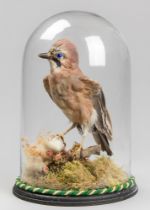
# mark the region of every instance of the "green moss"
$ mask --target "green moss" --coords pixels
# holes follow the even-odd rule
[[[82,188],[87,186],[96,180],[95,179],[95,178],[90,172],[82,163],[83,162],[77,161],[73,161],[71,162],[67,162],[64,166],[61,172],[60,172],[58,177],[59,177],[60,182],[61,182],[73,188]]]
[[[77,160],[69,161],[65,163],[60,167],[56,166],[50,167],[51,170],[49,171],[47,175],[28,177],[29,176],[24,177],[24,181],[35,186],[51,188],[52,189],[83,189],[88,188],[93,189],[99,187],[106,187],[115,185],[120,183],[124,183],[128,178],[127,174],[120,168],[108,157],[103,156],[93,160]]]

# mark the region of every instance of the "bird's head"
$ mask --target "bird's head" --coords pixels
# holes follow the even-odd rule
[[[64,68],[66,69],[70,68],[74,68],[78,66],[78,53],[76,48],[74,44],[68,40],[67,39],[63,39],[55,42],[52,47],[47,53],[43,53],[39,54],[39,57],[42,58],[47,59],[50,63],[52,72],[57,72]]]

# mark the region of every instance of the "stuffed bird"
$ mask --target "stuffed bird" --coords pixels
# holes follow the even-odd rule
[[[51,69],[49,75],[45,77],[43,81],[45,89],[50,97],[53,101],[63,112],[66,116],[72,123],[71,127],[70,127],[60,135],[64,135],[68,132],[75,127],[79,130],[82,136],[81,143],[82,147],[85,138],[89,132],[91,132],[97,144],[100,144],[103,151],[106,151],[107,155],[112,155],[112,152],[110,148],[109,142],[112,138],[112,126],[110,116],[107,109],[104,94],[102,88],[99,83],[95,81],[88,78],[81,70],[79,66],[79,58],[77,50],[75,45],[70,41],[66,39],[62,39],[55,42],[50,50],[46,53],[42,53],[38,56],[45,59],[49,61]]]

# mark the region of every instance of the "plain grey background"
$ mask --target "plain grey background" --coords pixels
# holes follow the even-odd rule
[[[110,209],[146,209],[150,208],[150,186],[149,179],[150,175],[149,158],[150,143],[149,122],[150,110],[149,112],[150,102],[149,92],[150,88],[150,28],[150,2],[147,0],[77,0],[62,0],[58,1],[50,0],[27,0],[23,1],[15,0],[11,1],[5,0],[1,0],[0,3],[0,133],[1,137],[0,142],[0,206],[2,210],[17,209],[15,210],[24,209],[59,209],[62,207],[51,207],[28,203],[18,199],[12,195],[11,190],[15,180],[19,173],[19,139],[20,105],[20,85],[22,57],[25,44],[32,31],[46,18],[59,12],[70,10],[81,10],[94,12],[104,17],[112,23],[124,36],[130,51],[132,67],[132,172],[136,177],[139,188],[139,193],[134,197],[123,202],[100,206],[88,207],[80,207],[83,209],[89,208],[96,209],[100,208],[105,210]]]

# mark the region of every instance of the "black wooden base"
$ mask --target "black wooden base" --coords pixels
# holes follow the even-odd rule
[[[116,202],[124,200],[133,196],[137,193],[138,189],[136,185],[135,185],[131,188],[118,192],[112,193],[96,196],[79,196],[75,197],[67,196],[55,196],[45,195],[34,193],[29,192],[22,189],[21,189],[15,185],[13,188],[13,191],[14,195],[23,200],[32,202],[46,205],[59,206],[88,206],[95,205],[106,204],[114,202]]]

